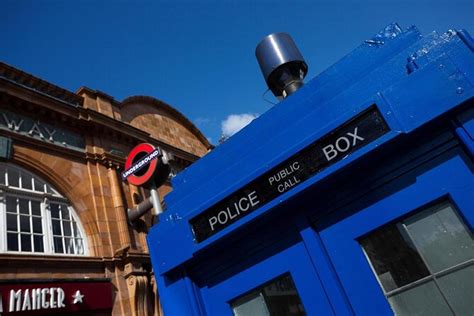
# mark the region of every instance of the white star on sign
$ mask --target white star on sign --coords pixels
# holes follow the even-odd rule
[[[73,296],[74,299],[73,304],[82,303],[83,303],[83,298],[85,296],[80,293],[80,290],[77,290],[75,294]]]

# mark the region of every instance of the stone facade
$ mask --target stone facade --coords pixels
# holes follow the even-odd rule
[[[120,102],[102,92],[83,87],[75,94],[5,64],[0,63],[0,110],[28,117],[35,121],[73,132],[84,139],[84,150],[59,145],[49,140],[16,131],[14,127],[0,129],[0,136],[12,139],[13,155],[7,162],[19,166],[44,179],[70,202],[83,226],[89,250],[87,256],[72,256],[0,253],[0,280],[35,279],[86,279],[107,278],[113,283],[114,299],[113,315],[161,315],[158,299],[145,238],[149,227],[155,219],[149,214],[144,215],[137,223],[130,225],[127,220],[127,211],[148,196],[146,190],[122,182],[120,176],[124,166],[126,154],[138,143],[147,142],[160,147],[173,156],[172,165],[176,172],[184,168],[211,150],[212,146],[195,126],[174,108],[154,98],[141,96],[128,98]],[[159,190],[161,198],[172,189],[168,181]]]

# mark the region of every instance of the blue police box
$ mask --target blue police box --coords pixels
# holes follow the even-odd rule
[[[167,210],[148,234],[148,243],[164,315],[444,315],[472,315],[474,310],[474,98],[474,41],[465,30],[422,36],[414,26],[403,31],[393,23],[255,120],[248,126],[174,178],[172,191],[166,198]]]

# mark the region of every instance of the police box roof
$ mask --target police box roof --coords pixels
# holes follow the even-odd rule
[[[225,229],[202,243],[195,243],[189,221],[228,196],[346,122],[375,105],[391,129],[389,133],[311,178],[292,191],[302,190],[355,160],[369,153],[377,146],[382,146],[390,140],[411,131],[473,97],[474,75],[473,41],[465,31],[449,31],[443,34],[433,33],[423,38],[414,26],[403,31],[397,24],[391,24],[322,73],[317,76],[296,92],[259,117],[238,133],[175,177],[173,181],[173,191],[165,197],[168,210],[161,216],[160,224],[152,228],[148,237],[152,248],[154,240],[160,239],[159,256],[168,259],[159,268],[162,273],[191,258],[193,254],[228,233],[230,229]],[[261,216],[276,204],[269,203],[237,224],[242,225],[256,217]],[[455,92],[457,87],[462,87],[462,93]],[[180,243],[180,252],[173,247]],[[449,76],[454,73],[464,74],[457,76]]]

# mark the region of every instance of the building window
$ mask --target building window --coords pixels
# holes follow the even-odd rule
[[[285,274],[257,289],[231,302],[232,309],[235,316],[249,316],[253,315],[270,316],[301,316],[306,315],[305,311],[298,294],[290,274]]]
[[[464,223],[451,203],[444,202],[428,208],[399,222],[385,226],[360,240],[361,245],[382,288],[395,314],[396,315],[470,315],[474,309],[474,242],[472,233]]]
[[[87,255],[86,241],[81,226],[74,211],[65,198],[43,180],[27,171],[11,164],[0,163],[0,253],[22,253]]]

